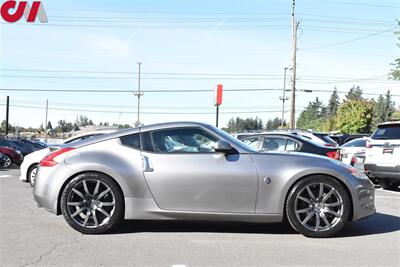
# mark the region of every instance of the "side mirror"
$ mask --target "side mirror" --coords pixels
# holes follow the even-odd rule
[[[233,149],[231,145],[227,142],[222,140],[220,140],[216,142],[214,149],[215,152],[226,153],[228,153],[232,151]]]

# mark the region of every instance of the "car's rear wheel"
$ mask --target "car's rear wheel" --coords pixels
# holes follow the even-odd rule
[[[80,232],[86,234],[98,234],[106,232],[116,225],[122,218],[124,209],[123,204],[123,196],[117,184],[109,177],[103,174],[90,172],[92,173],[84,173],[79,175],[70,181],[63,191],[61,198],[61,208],[64,218],[71,227]]]
[[[334,235],[340,231],[349,218],[351,207],[349,197],[346,191],[340,183],[331,177],[319,175],[308,177],[297,182],[290,192],[286,202],[286,215],[289,222],[294,229],[300,233],[308,237],[329,237]]]
[[[400,182],[393,181],[389,180],[379,180],[378,182],[380,186],[384,189],[389,190],[395,190],[400,186]]]
[[[29,182],[32,187],[34,186],[37,172],[38,166],[38,164],[35,164],[33,165],[29,168],[28,173],[27,175],[28,179]]]
[[[3,166],[6,168],[9,168],[12,164],[12,160],[10,156],[8,155],[4,155],[5,157],[5,161]]]

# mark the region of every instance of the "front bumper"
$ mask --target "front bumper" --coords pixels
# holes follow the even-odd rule
[[[353,200],[353,216],[352,220],[354,221],[362,219],[370,216],[376,213],[376,209],[374,204],[375,200],[375,191],[374,186],[370,180],[364,179],[357,179],[357,184],[354,185]]]
[[[400,165],[394,166],[380,166],[376,164],[372,164],[366,163],[368,164],[364,164],[364,167],[365,171],[368,175],[369,176],[373,178],[381,178],[379,179],[385,178],[396,179],[400,180]]]

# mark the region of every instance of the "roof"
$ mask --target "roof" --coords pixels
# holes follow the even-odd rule
[[[381,123],[377,125],[378,127],[384,125],[385,125],[400,124],[400,121],[390,121],[382,123]]]

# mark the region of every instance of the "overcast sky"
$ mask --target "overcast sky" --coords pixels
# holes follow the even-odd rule
[[[223,84],[225,90],[240,89],[275,89],[262,91],[225,91],[221,108],[220,125],[224,126],[231,117],[261,117],[264,121],[281,115],[281,93],[284,67],[291,67],[291,0],[219,1],[214,0],[184,1],[171,0],[145,1],[51,1],[43,1],[49,22],[45,24],[37,23],[28,25],[23,19],[15,24],[1,23],[1,56],[0,89],[59,89],[137,91],[137,62],[142,62],[142,89],[145,93],[142,99],[142,114],[141,121],[145,124],[168,121],[192,120],[214,123],[213,92],[146,92],[148,90],[211,90],[218,84]],[[339,91],[348,91],[351,86],[360,85],[368,98],[391,89],[396,105],[400,105],[400,83],[387,80],[391,64],[400,53],[395,44],[397,40],[393,32],[400,17],[400,1],[322,0],[297,0],[296,13],[299,21],[298,56],[298,89],[332,91],[336,86]],[[5,100],[7,95],[11,97],[10,122],[15,125],[37,127],[45,121],[45,101],[49,100],[49,119],[54,127],[61,118],[73,122],[78,114],[86,115],[96,123],[102,121],[133,124],[136,120],[137,100],[133,93],[125,92],[92,93],[50,92],[23,92],[0,90],[0,112],[5,119]],[[309,93],[298,91],[297,108],[300,112],[308,103],[318,97],[326,104],[331,92],[315,92]],[[287,87],[290,88],[290,72],[288,72]],[[290,107],[287,101],[286,110]]]

